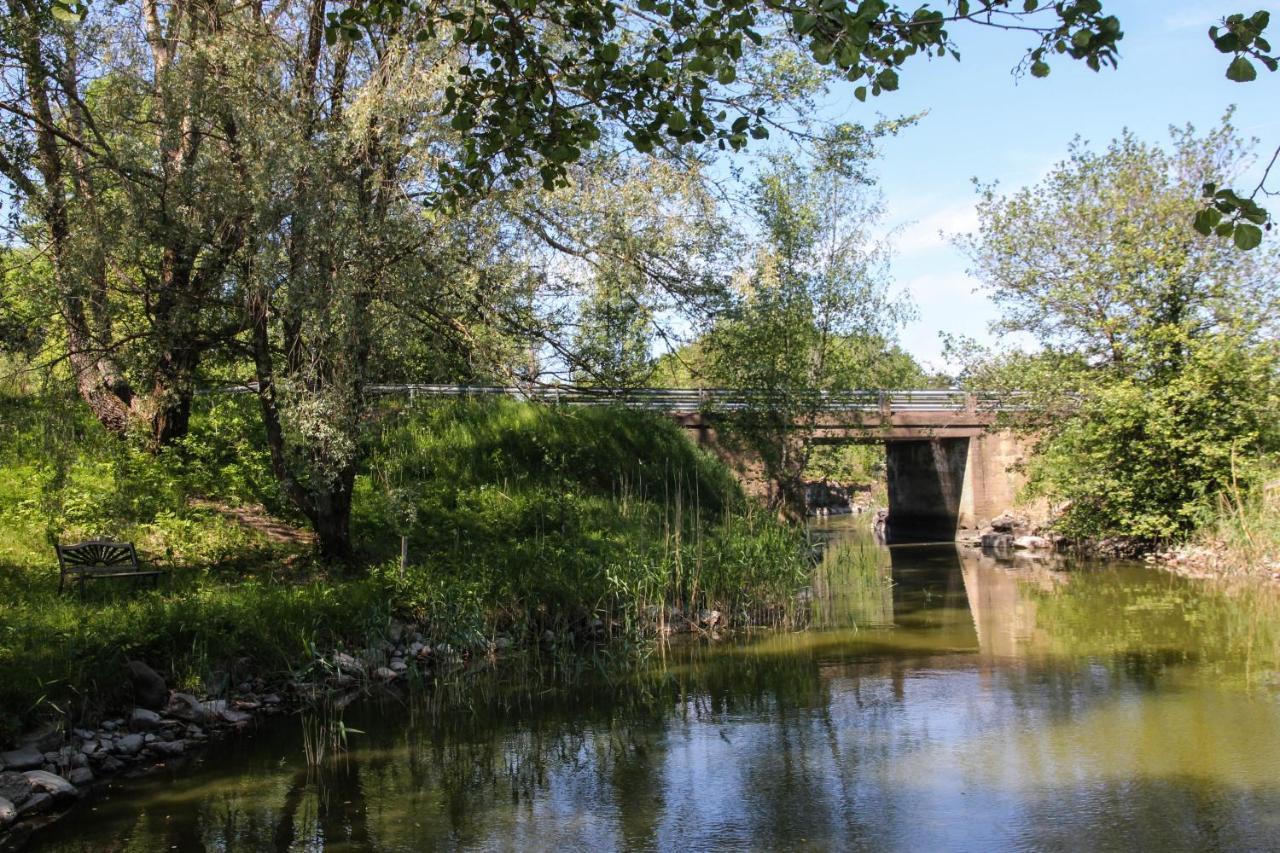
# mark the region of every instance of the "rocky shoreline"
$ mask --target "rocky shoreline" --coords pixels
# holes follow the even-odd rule
[[[1069,546],[1069,541],[1064,537],[1046,534],[1028,518],[1006,512],[991,521],[986,527],[979,530],[966,530],[959,533],[955,539],[961,545],[993,551],[1060,551]]]
[[[162,677],[143,661],[130,661],[127,668],[135,705],[124,714],[101,720],[92,726],[67,728],[51,722],[20,737],[14,748],[0,752],[0,853],[20,850],[36,831],[64,817],[90,792],[114,778],[130,778],[188,759],[210,743],[246,730],[263,717],[298,711],[326,700],[344,704],[373,687],[404,683],[413,671],[460,669],[475,659],[493,661],[498,651],[512,647],[511,639],[498,636],[483,649],[483,655],[457,651],[447,643],[433,643],[411,625],[392,623],[388,638],[370,648],[353,651],[336,650],[313,663],[308,677],[271,684],[258,677],[242,681],[219,697],[201,697],[169,689]]]
[[[1280,559],[1261,560],[1253,564],[1241,565],[1238,556],[1223,544],[1215,542],[1206,544],[1185,544],[1173,548],[1153,551],[1142,558],[1148,563],[1181,576],[1197,579],[1223,581],[1248,581],[1258,583],[1268,583],[1280,582]]]
[[[134,706],[126,712],[89,726],[66,728],[52,722],[22,736],[14,748],[0,752],[0,853],[21,850],[36,831],[65,817],[93,790],[115,778],[131,778],[191,759],[209,744],[249,729],[263,717],[298,712],[327,703],[342,706],[376,689],[405,688],[412,679],[428,675],[460,672],[471,666],[494,666],[503,654],[518,650],[518,643],[502,634],[474,649],[458,649],[446,642],[433,642],[414,625],[392,622],[385,638],[364,649],[336,650],[314,661],[305,676],[272,683],[260,678],[244,679],[220,696],[198,696],[169,689],[162,677],[143,661],[128,662],[128,677],[133,689]],[[712,608],[685,614],[679,607],[652,607],[646,613],[658,638],[684,634],[719,641],[730,629],[728,615]],[[598,619],[562,637],[547,630],[529,646],[553,647],[561,643],[607,641],[610,628]],[[741,613],[739,621],[764,624],[760,621]]]

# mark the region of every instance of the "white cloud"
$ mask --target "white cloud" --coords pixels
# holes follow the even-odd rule
[[[910,254],[933,251],[950,246],[950,240],[955,235],[972,231],[978,226],[975,206],[970,202],[937,207],[927,211],[916,217],[904,220],[896,227],[892,242],[896,251],[902,254]]]

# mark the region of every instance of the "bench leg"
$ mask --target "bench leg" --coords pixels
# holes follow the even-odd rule
[[[64,590],[66,577],[65,573],[60,573],[60,578],[59,583],[58,594],[61,595]]]

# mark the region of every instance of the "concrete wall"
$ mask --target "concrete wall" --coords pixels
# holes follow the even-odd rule
[[[1025,477],[1016,467],[1026,456],[1028,447],[1019,435],[1008,431],[985,433],[970,439],[969,444],[963,491],[960,500],[957,523],[960,529],[982,529],[990,520],[1015,507],[1019,490],[1025,485]]]

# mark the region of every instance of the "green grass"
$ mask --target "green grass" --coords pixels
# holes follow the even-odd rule
[[[650,627],[655,606],[706,607],[739,614],[770,609],[801,584],[806,565],[799,533],[754,513],[725,468],[688,442],[675,425],[658,416],[613,409],[564,410],[511,402],[386,405],[370,423],[366,469],[358,479],[352,525],[363,564],[355,570],[330,568],[315,561],[305,543],[277,541],[228,517],[219,507],[264,506],[277,518],[296,525],[269,475],[251,399],[203,400],[186,443],[155,456],[105,434],[75,400],[0,395],[0,735],[44,716],[91,717],[124,701],[123,664],[130,657],[144,659],[179,687],[208,692],[251,675],[282,677],[306,667],[327,648],[373,645],[395,617],[417,620],[438,640],[471,647],[500,632],[519,639],[578,631],[598,619],[636,637]],[[132,591],[126,583],[91,583],[87,601],[59,595],[52,541],[108,536],[136,541],[146,560],[172,570],[172,581],[157,592]],[[409,567],[401,578],[397,566],[401,533],[409,536]]]
[[[1219,553],[1224,568],[1228,574],[1270,578],[1274,572],[1280,571],[1280,469],[1273,464],[1253,479],[1257,485],[1248,491],[1235,489],[1220,498],[1215,520],[1193,536],[1193,544],[1210,547]]]

